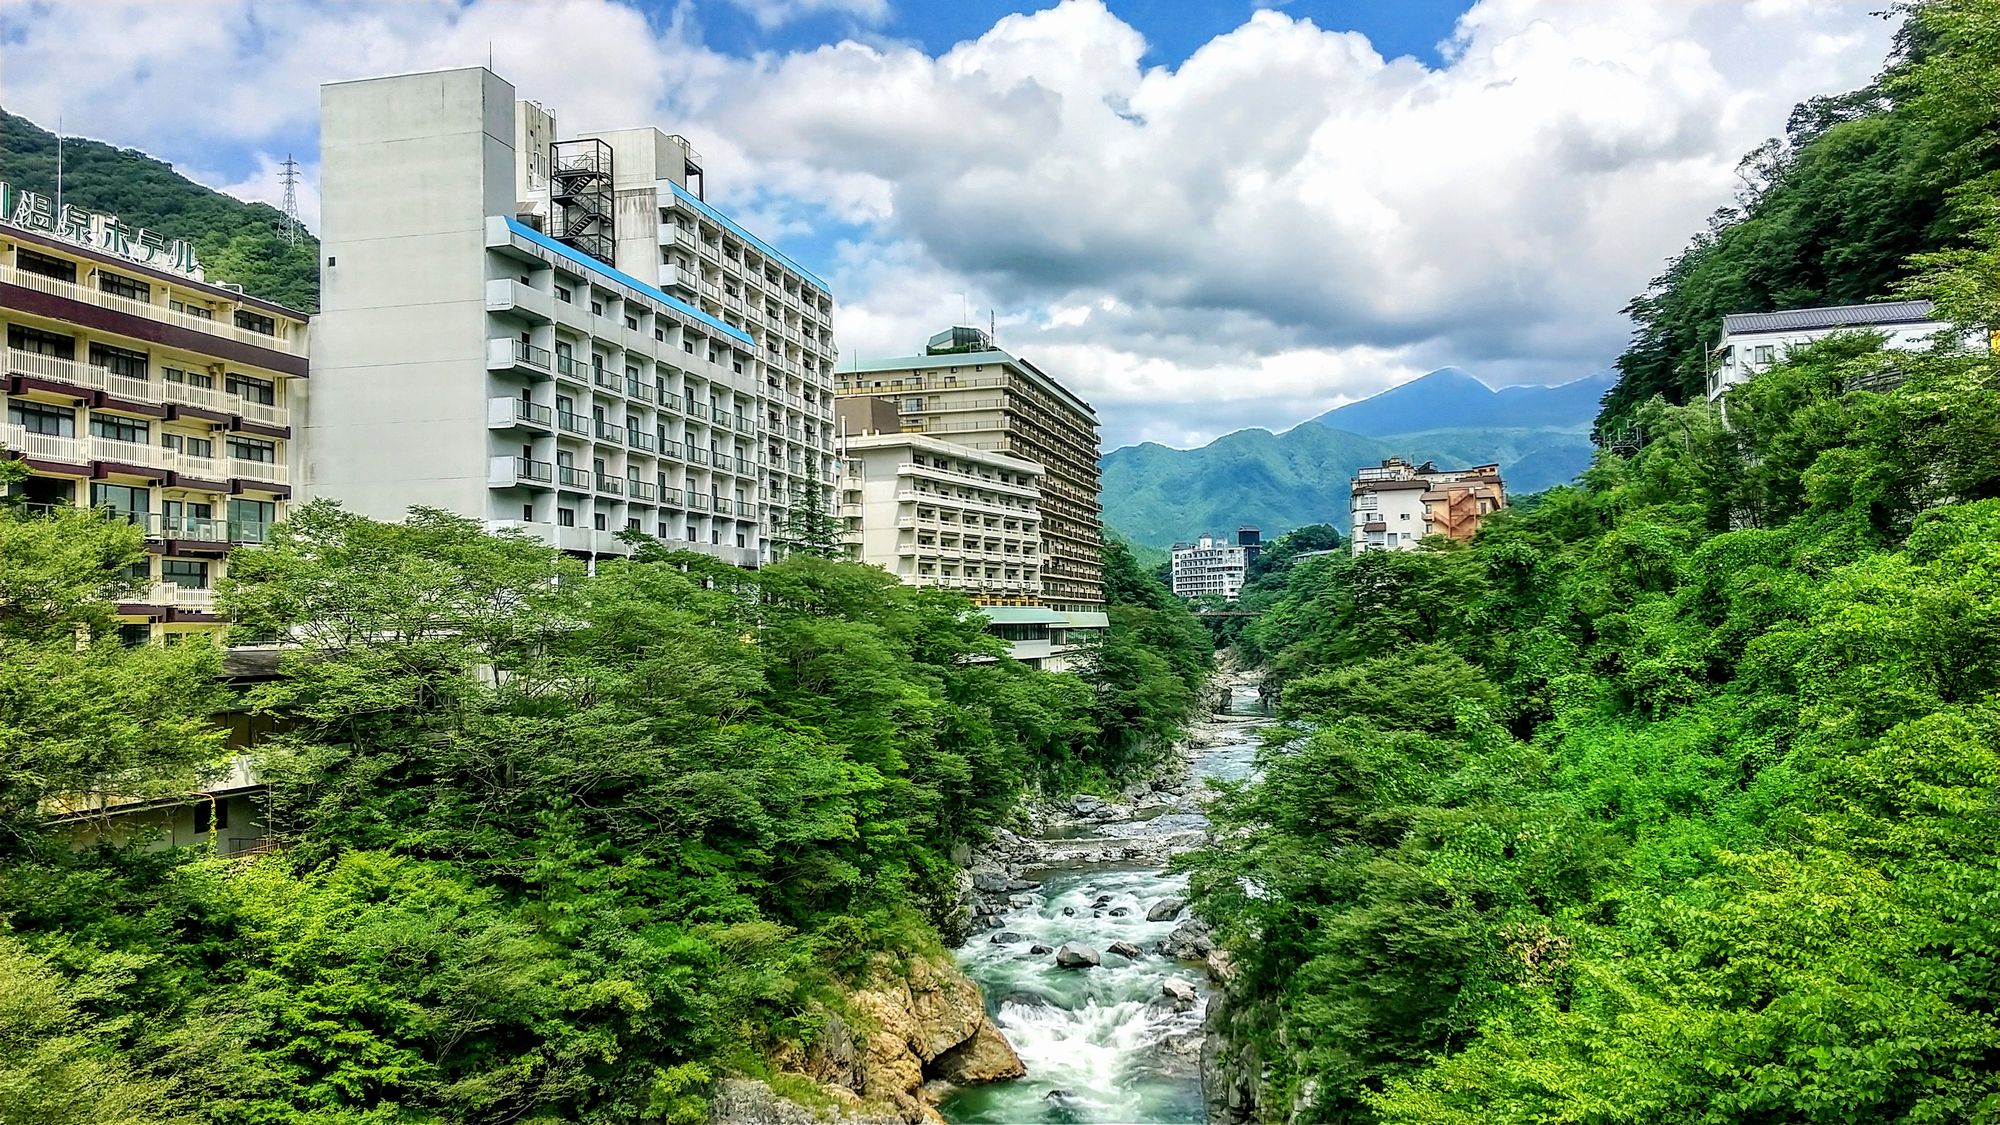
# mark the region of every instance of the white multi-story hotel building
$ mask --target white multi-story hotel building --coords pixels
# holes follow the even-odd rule
[[[1885,347],[1913,351],[1928,347],[1943,334],[1949,336],[1956,329],[1934,317],[1930,300],[1908,300],[1790,310],[1777,312],[1732,314],[1724,316],[1717,344],[1710,354],[1707,397],[1715,401],[1730,387],[1744,383],[1794,350],[1842,332],[1873,332],[1884,336]]]
[[[1219,538],[1204,536],[1192,543],[1174,545],[1171,554],[1170,572],[1172,592],[1179,597],[1190,598],[1206,595],[1218,595],[1232,600],[1239,595],[1246,578],[1250,548],[1245,545],[1229,543]]]
[[[304,493],[336,498],[363,514],[394,520],[419,503],[528,531],[565,550],[592,555],[628,553],[617,533],[630,529],[748,566],[768,559],[793,505],[816,477],[821,505],[833,504],[831,296],[818,278],[705,203],[700,157],[683,138],[644,127],[559,140],[554,116],[483,67],[331,84],[322,88],[322,312],[317,324]]]
[[[991,604],[1038,604],[1041,597],[1041,517],[1038,509],[1041,466],[1001,452],[976,450],[918,434],[888,433],[846,437],[842,513],[851,557],[884,568],[908,585],[942,587],[962,592],[976,601]]]

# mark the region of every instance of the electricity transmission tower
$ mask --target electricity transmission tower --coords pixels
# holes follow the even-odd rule
[[[298,208],[297,191],[300,176],[298,164],[288,152],[286,161],[282,165],[282,182],[284,186],[283,209],[286,219],[286,233],[288,244],[296,246],[301,225]]]

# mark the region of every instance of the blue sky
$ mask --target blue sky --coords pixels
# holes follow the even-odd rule
[[[1734,191],[1739,156],[1776,134],[1798,100],[1860,86],[1879,68],[1893,31],[1874,0],[1229,0],[1051,0],[1035,5],[967,0],[16,0],[0,5],[6,107],[41,123],[150,152],[216,189],[275,203],[286,154],[305,165],[307,218],[317,216],[317,87],[340,79],[488,63],[526,96],[555,108],[562,132],[652,124],[693,137],[707,157],[711,199],[833,283],[837,341],[847,356],[906,353],[945,324],[994,310],[1003,346],[1030,357],[1098,406],[1106,447],[1147,440],[1189,446],[1248,425],[1279,429],[1443,366],[1456,365],[1495,385],[1562,382],[1606,368],[1630,332],[1620,310]]]
[[[1440,61],[1436,47],[1450,36],[1456,18],[1470,6],[1468,0],[1276,0],[1260,4],[1243,0],[1123,0],[1110,4],[1111,11],[1145,35],[1151,47],[1147,63],[1174,67],[1208,40],[1241,24],[1257,8],[1275,8],[1294,18],[1308,19],[1322,27],[1362,32],[1387,56],[1411,55],[1432,63]],[[747,10],[724,3],[702,3],[695,11],[708,43],[737,54],[807,49],[852,35],[876,34],[911,40],[935,55],[962,41],[978,37],[1004,16],[1052,5],[1026,5],[1005,0],[934,0],[897,5],[886,20],[872,24],[841,12],[812,12],[775,28],[763,27]],[[676,5],[665,0],[648,0],[646,7],[657,18],[670,18]]]

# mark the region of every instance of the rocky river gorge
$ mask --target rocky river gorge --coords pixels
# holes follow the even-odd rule
[[[1250,773],[1260,726],[1255,687],[1231,682],[1224,712],[1199,724],[1163,775],[1112,800],[1081,796],[1055,807],[1032,810],[1024,832],[1000,834],[975,860],[970,873],[971,934],[958,951],[959,964],[984,991],[989,1018],[1013,1045],[1027,1073],[1010,1081],[952,1089],[938,1108],[954,1123],[1098,1122],[1199,1123],[1207,1120],[1202,1073],[1203,1030],[1213,981],[1227,976],[1229,963],[1185,907],[1186,876],[1166,872],[1170,858],[1203,842],[1208,826],[1203,810],[1209,779],[1237,780]]]

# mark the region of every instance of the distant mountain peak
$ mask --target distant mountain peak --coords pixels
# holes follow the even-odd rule
[[[1404,434],[1467,427],[1503,428],[1528,427],[1587,428],[1613,378],[1607,374],[1590,375],[1555,386],[1520,386],[1495,389],[1459,367],[1443,367],[1358,402],[1339,407],[1314,419],[1320,424],[1378,439]]]

